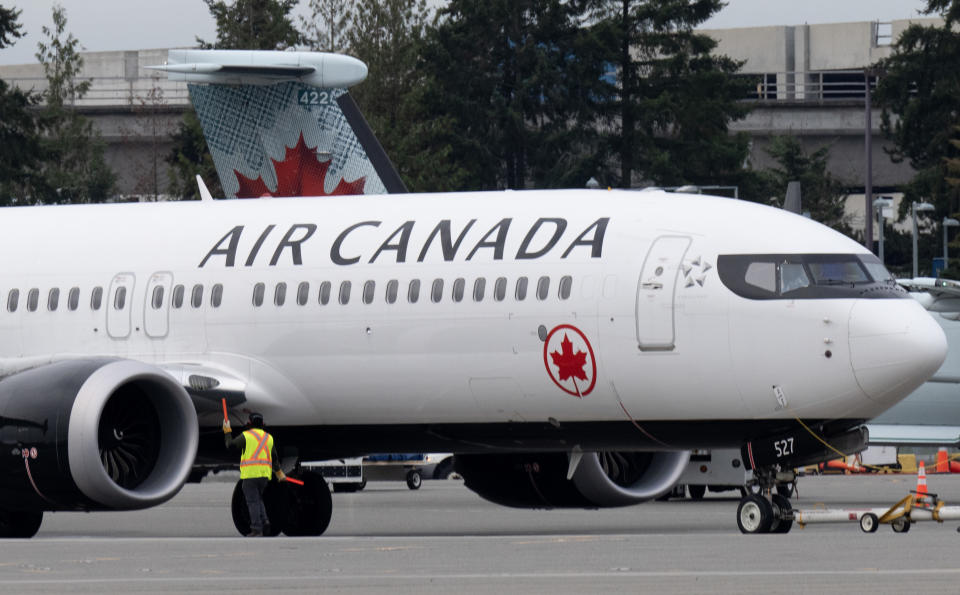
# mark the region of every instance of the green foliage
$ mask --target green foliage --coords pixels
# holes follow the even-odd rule
[[[739,99],[745,96],[750,84],[748,79],[733,77],[742,64],[723,56],[710,56],[717,42],[692,30],[723,7],[721,0],[593,0],[588,3],[606,42],[606,61],[616,66],[616,83],[602,105],[613,128],[607,142],[621,165],[618,186],[629,187],[643,180],[666,186],[689,184],[736,184],[749,147],[746,135],[728,135],[728,122],[744,117],[749,109]]]
[[[290,14],[297,4],[299,0],[234,0],[231,4],[226,0],[204,0],[217,24],[217,39],[213,44],[197,37],[197,42],[205,49],[283,50],[297,45],[301,40],[301,35],[294,25]]]
[[[348,53],[348,46],[347,35],[351,27],[351,13],[356,4],[355,0],[309,0],[308,5],[311,15],[308,19],[300,18],[303,41],[310,50],[340,53]]]
[[[602,64],[586,50],[586,33],[577,23],[581,12],[574,3],[555,0],[492,0],[484,3],[454,0],[439,11],[437,24],[428,31],[421,53],[420,70],[423,76],[422,117],[442,120],[434,129],[435,138],[421,139],[425,146],[441,147],[457,163],[462,184],[444,189],[524,188],[530,183],[540,188],[585,184],[593,167],[583,165],[598,160],[590,141],[596,133],[595,112],[585,107],[590,104],[591,81],[600,81]]]
[[[30,189],[29,202],[38,204],[102,202],[111,196],[116,178],[104,160],[104,144],[90,121],[75,110],[72,104],[83,97],[89,88],[89,80],[78,80],[83,63],[79,53],[79,41],[66,32],[66,12],[61,6],[55,6],[52,11],[53,29],[44,26],[42,30],[47,39],[38,43],[37,59],[42,64],[47,82],[47,89],[42,92],[43,105],[38,116],[44,134],[40,141],[44,159],[39,176]]]
[[[42,156],[37,122],[31,110],[39,101],[39,95],[8,86],[6,82],[0,80],[0,165],[0,205],[22,204],[28,201],[29,188],[38,183],[38,170]],[[11,47],[22,34],[18,10],[0,7],[0,48]]]
[[[769,195],[777,197],[772,206],[782,206],[788,182],[799,181],[801,186],[802,210],[810,213],[811,218],[849,236],[853,233],[844,215],[844,209],[847,196],[844,190],[845,185],[828,172],[829,146],[824,146],[809,154],[804,152],[799,140],[793,136],[776,136],[772,140],[766,152],[777,161],[780,167],[764,170],[761,174],[766,182]]]
[[[14,8],[6,8],[0,5],[0,49],[12,46],[16,43],[16,40],[23,37],[22,26],[18,20],[22,11]]]
[[[936,205],[936,219],[960,211],[960,196],[946,181],[946,159],[957,151],[949,142],[960,113],[960,81],[956,66],[960,61],[960,32],[954,31],[949,24],[943,27],[929,27],[914,25],[905,30],[897,41],[892,55],[874,66],[882,73],[875,95],[876,103],[883,108],[882,129],[894,146],[889,152],[894,162],[908,161],[917,172],[914,178],[904,187],[905,199],[901,204],[902,214],[912,201],[926,200]],[[950,18],[958,11],[953,2],[929,0],[930,9]]]

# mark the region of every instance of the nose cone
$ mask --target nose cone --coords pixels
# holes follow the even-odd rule
[[[943,330],[923,307],[911,299],[864,299],[857,301],[851,311],[849,323],[850,360],[857,382],[866,395],[885,410],[909,394],[935,373],[946,357],[947,343]]]

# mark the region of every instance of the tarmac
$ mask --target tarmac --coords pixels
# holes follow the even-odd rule
[[[161,507],[137,512],[47,514],[38,535],[30,540],[0,540],[0,593],[234,593],[243,591],[361,593],[660,593],[919,593],[960,593],[960,572],[954,546],[960,544],[957,523],[918,523],[907,534],[896,534],[886,525],[875,534],[864,534],[856,523],[813,525],[782,535],[742,535],[735,518],[739,496],[732,492],[709,494],[703,501],[676,500],[605,510],[526,510],[503,508],[480,499],[459,481],[425,481],[420,491],[410,491],[403,482],[371,482],[363,492],[333,495],[333,518],[326,534],[316,538],[240,538],[233,527],[228,504],[234,478],[224,477],[185,486],[178,496]],[[916,476],[817,476],[801,478],[795,508],[890,506],[915,487]],[[928,486],[949,504],[960,504],[960,476],[929,475]]]

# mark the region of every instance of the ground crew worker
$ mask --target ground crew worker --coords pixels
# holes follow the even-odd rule
[[[242,449],[240,468],[241,487],[249,510],[250,522],[250,531],[246,536],[251,537],[262,536],[267,528],[268,520],[263,500],[263,495],[271,476],[275,473],[278,480],[282,481],[287,477],[279,467],[279,460],[274,445],[273,437],[263,429],[264,423],[263,415],[251,412],[248,422],[249,428],[236,438],[231,437],[231,427],[228,420],[223,421],[226,448],[237,447]]]

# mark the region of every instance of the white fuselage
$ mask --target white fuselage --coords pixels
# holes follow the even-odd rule
[[[892,405],[931,375],[943,359],[943,333],[917,303],[908,299],[747,299],[732,292],[717,276],[719,254],[870,254],[860,245],[816,223],[774,209],[732,200],[652,192],[588,191],[523,192],[289,199],[5,209],[0,220],[0,242],[7,257],[0,279],[0,353],[6,373],[52,359],[106,355],[145,361],[186,376],[192,368],[233,381],[274,426],[378,425],[651,420],[869,419]],[[91,294],[99,286],[103,293],[100,309],[91,308]],[[7,307],[11,289],[20,291],[16,311]],[[516,297],[519,278],[527,278],[526,297]],[[409,299],[411,281],[419,281],[418,301]],[[344,282],[350,282],[350,299],[339,302]],[[80,291],[75,310],[69,303],[72,287]],[[436,302],[430,295],[437,279],[443,282]],[[202,426],[218,423],[212,414],[200,417]],[[183,285],[182,305],[170,304]],[[51,289],[59,290],[58,303],[52,308]],[[329,286],[329,301],[321,304],[321,292]],[[27,307],[35,288],[36,309]],[[253,303],[262,286],[262,305]]]

